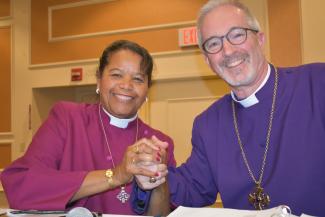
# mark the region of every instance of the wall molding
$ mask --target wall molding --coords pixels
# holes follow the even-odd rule
[[[1,20],[0,18],[0,28],[3,27],[4,27],[12,26],[12,22],[13,23],[11,19],[5,20]]]
[[[224,96],[222,95],[214,95],[216,96],[212,96],[196,97],[192,97],[180,98],[166,99],[167,105],[170,103],[188,102],[194,101],[211,100],[216,100]]]
[[[81,35],[72,36],[60,37],[52,37],[52,12],[55,10],[65,9],[70,8],[83,6],[95,4],[99,4],[109,2],[116,1],[118,0],[86,0],[82,1],[73,3],[62,4],[48,7],[48,40],[49,42],[56,41],[62,41],[72,39],[78,38],[91,37],[91,34],[85,34],[87,36],[84,36],[84,34]]]
[[[187,22],[182,22],[163,24],[146,26],[142,26],[131,28],[114,30],[110,31],[97,32],[93,33],[75,35],[59,37],[52,37],[52,33],[50,31],[49,33],[49,37],[48,41],[51,42],[65,41],[69,40],[87,38],[93,37],[107,35],[105,36],[111,35],[140,32],[155,30],[159,30],[173,28],[182,28],[195,25],[196,21],[185,21]]]
[[[99,60],[99,56],[98,58],[93,58],[81,60],[69,61],[55,62],[51,63],[39,64],[31,64],[29,65],[29,69],[42,69],[59,67],[64,66],[69,66],[93,64],[97,64]],[[186,50],[175,50],[163,52],[150,53],[154,58],[157,57],[162,57],[175,56],[192,54],[196,54],[201,52],[197,47],[196,49]]]
[[[12,18],[11,14],[10,16],[6,16],[0,17],[0,21],[5,20],[11,20]]]
[[[130,28],[119,29],[110,31],[103,31],[91,33],[65,36],[57,37],[53,37],[52,32],[53,34],[52,27],[52,15],[54,10],[57,10],[69,8],[83,6],[87,5],[104,3],[113,1],[117,1],[115,0],[87,0],[87,1],[65,4],[48,7],[48,41],[51,42],[65,41],[69,40],[87,38],[106,35],[114,35],[119,34],[132,33],[144,31],[159,30],[173,28],[182,28],[190,26],[196,25],[196,21],[195,20],[180,22],[169,23],[163,24],[153,25],[141,26]]]
[[[1,132],[0,135],[0,146],[4,144],[13,143],[14,141],[14,136],[12,132]]]

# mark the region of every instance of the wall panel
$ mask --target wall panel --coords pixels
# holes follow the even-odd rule
[[[288,66],[297,65],[302,63],[301,33],[300,18],[300,0],[268,0],[269,31],[269,38],[266,39],[270,41],[270,48],[271,62],[278,66]]]
[[[5,18],[11,16],[11,9],[10,0],[0,0],[0,19],[3,18]]]
[[[96,4],[86,4],[88,1],[70,4],[64,4],[52,7],[49,8],[52,19],[48,20],[52,29],[53,37],[60,37],[76,35],[122,30],[125,29],[141,29],[147,27],[157,26],[156,29],[161,25],[194,21],[196,16],[196,10],[200,6],[203,1],[194,1],[188,6],[184,8],[184,1],[153,0],[150,2],[146,0],[128,1],[113,0],[109,1],[103,1]]]
[[[7,132],[11,131],[11,26],[0,27],[0,91],[0,97],[1,101],[0,112],[0,132]]]
[[[301,9],[302,17],[301,22],[302,26],[303,48],[303,62],[305,63],[325,61],[325,30],[324,26],[325,22],[325,17],[324,13],[325,5],[325,0],[312,0],[314,1],[306,0],[301,0]]]
[[[73,6],[80,2],[95,2],[93,1],[75,1],[59,0],[55,1],[47,0],[33,0],[31,7],[32,12],[31,21],[32,34],[31,45],[31,64],[39,64],[97,58],[101,54],[101,50],[114,40],[121,39],[127,39],[135,41],[143,45],[152,53],[179,50],[178,43],[178,28],[189,25],[193,25],[199,8],[206,0],[201,0],[191,1],[190,5],[187,0],[169,1],[163,0],[140,0],[128,1],[124,0],[106,1],[95,1],[97,4],[89,4],[82,6],[70,7],[73,2]],[[127,31],[110,34],[105,33],[99,35],[94,33],[109,31],[123,30]],[[54,41],[50,41],[53,32],[54,39],[59,37],[64,40]],[[86,33],[87,37],[70,37],[77,35],[85,35]]]
[[[176,145],[175,146],[174,153],[177,160],[178,165],[185,162],[190,155],[192,149],[192,145],[190,140],[192,136],[192,128],[193,122],[196,116],[202,112],[207,108],[215,101],[220,97],[211,96],[209,97],[202,97],[179,99],[173,99],[167,101],[167,124],[169,136],[173,138]]]
[[[11,143],[3,143],[5,144],[0,144],[0,168],[3,168],[7,166],[11,163]]]
[[[149,93],[149,124],[155,128],[159,129],[168,135],[171,136],[175,144],[175,157],[178,165],[186,161],[190,154],[192,149],[191,140],[192,125],[195,117],[208,107],[209,105],[229,91],[229,89],[224,81],[214,76],[208,79],[188,79],[172,80],[154,83]]]

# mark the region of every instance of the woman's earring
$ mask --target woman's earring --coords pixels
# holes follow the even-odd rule
[[[145,100],[145,102],[148,102],[148,97],[146,97]]]
[[[99,88],[96,88],[96,92],[95,90],[96,94],[99,94],[100,93]]]

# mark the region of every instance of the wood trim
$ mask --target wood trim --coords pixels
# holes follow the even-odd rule
[[[107,2],[118,1],[116,0],[84,0],[84,1],[69,3],[65,4],[61,4],[53,6],[48,7],[48,37],[49,42],[54,41],[60,41],[69,40],[75,38],[83,38],[82,35],[75,35],[63,37],[53,37],[52,34],[52,15],[54,10],[57,10],[70,8],[84,6],[95,4],[98,4]],[[85,34],[84,38],[85,37],[90,37],[95,36],[97,35]]]
[[[94,58],[90,59],[80,60],[70,61],[66,61],[50,63],[40,64],[31,64],[29,65],[29,69],[35,69],[48,68],[52,68],[62,66],[72,66],[76,65],[89,64],[98,63],[98,58]],[[192,54],[202,52],[198,49],[192,49],[188,50],[175,50],[163,52],[158,52],[152,53],[150,54],[154,57],[162,57],[175,56]]]
[[[69,40],[87,38],[91,37],[106,36],[112,35],[123,34],[139,32],[155,30],[159,30],[173,28],[182,28],[191,26],[195,25],[196,21],[192,20],[193,21],[180,22],[164,24],[147,26],[142,26],[131,28],[108,31],[92,33],[84,34],[74,35],[59,37],[53,37],[52,34],[52,29],[49,30],[49,42],[65,41]],[[48,27],[51,28],[53,27]]]
[[[155,24],[139,26],[130,24],[130,28],[126,28],[106,27],[107,28],[111,28],[111,30],[105,31],[97,31],[93,32],[93,31],[87,33],[81,34],[71,34],[60,36],[53,36],[53,29],[55,25],[53,23],[54,19],[53,15],[55,11],[62,11],[61,17],[57,17],[60,21],[58,22],[62,22],[62,18],[64,21],[64,17],[68,18],[70,13],[64,13],[64,10],[74,8],[87,6],[105,3],[115,2],[117,0],[87,0],[85,1],[77,2],[57,5],[48,7],[48,41],[51,42],[70,40],[107,35],[123,34],[128,33],[141,32],[146,31],[159,30],[169,28],[181,28],[191,26],[195,26],[197,20],[187,20],[187,19],[175,22],[171,22],[155,23]],[[67,23],[68,26],[72,24]],[[56,28],[62,27],[61,25]],[[68,23],[69,19],[66,19]],[[107,16],[109,17],[109,13]]]
[[[1,133],[0,134],[0,146],[4,144],[11,143],[15,142],[14,141],[14,136],[12,132],[3,132]]]

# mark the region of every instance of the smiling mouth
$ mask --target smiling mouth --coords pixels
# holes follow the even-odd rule
[[[229,68],[233,68],[238,66],[244,62],[245,61],[244,57],[243,59],[239,59],[234,61],[229,61],[224,65]]]
[[[130,101],[134,99],[134,97],[120,94],[112,94],[121,101],[126,101],[124,102]]]

